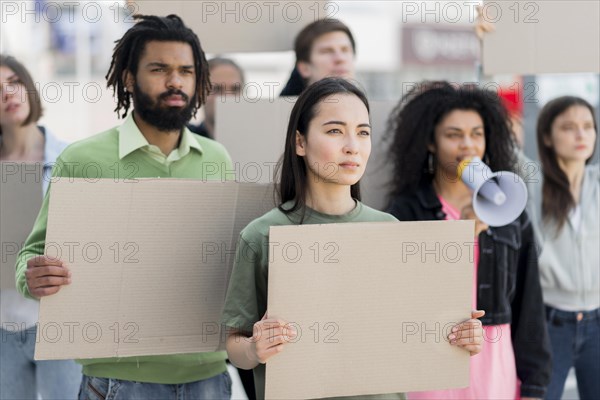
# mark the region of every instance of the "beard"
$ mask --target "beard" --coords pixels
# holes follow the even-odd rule
[[[191,118],[196,100],[195,94],[190,101],[189,96],[179,90],[172,89],[159,95],[158,101],[155,101],[148,95],[140,89],[137,83],[135,83],[133,96],[134,110],[144,121],[155,127],[160,131],[170,132],[175,131],[181,131]],[[177,107],[163,106],[159,103],[167,97],[177,95],[181,96],[186,103],[184,107]]]

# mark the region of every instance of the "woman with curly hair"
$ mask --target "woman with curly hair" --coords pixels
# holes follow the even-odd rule
[[[476,219],[473,308],[486,310],[486,315],[481,319],[484,326],[484,348],[478,356],[471,358],[471,374],[469,387],[462,389],[412,393],[410,399],[513,399],[519,397],[518,384],[520,380],[520,398],[540,398],[544,396],[550,373],[550,348],[543,312],[543,305],[532,226],[526,213],[522,213],[516,220],[505,226],[489,227],[474,215],[472,204],[472,192],[457,176],[457,167],[464,158],[479,157],[494,171],[511,170],[515,152],[507,113],[496,93],[483,90],[471,85],[454,86],[447,82],[428,82],[410,91],[391,114],[388,130],[392,136],[389,157],[393,165],[393,174],[388,211],[398,219],[406,221]]]

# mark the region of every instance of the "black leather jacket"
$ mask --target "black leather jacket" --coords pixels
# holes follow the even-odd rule
[[[546,326],[542,293],[539,278],[537,254],[535,246],[532,225],[527,215],[524,211],[519,218],[506,226],[490,228],[479,235],[479,261],[477,277],[477,308],[485,310],[486,314],[481,320],[484,325],[511,324],[511,333],[518,377],[521,381],[521,396],[543,398],[551,375],[551,349]],[[446,216],[442,210],[442,206],[431,184],[424,184],[416,193],[397,197],[391,204],[387,211],[402,221],[444,220]]]

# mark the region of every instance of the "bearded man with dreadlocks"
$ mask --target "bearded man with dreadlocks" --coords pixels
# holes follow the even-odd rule
[[[125,119],[122,125],[73,144],[60,155],[53,170],[53,178],[69,177],[86,178],[86,165],[93,164],[100,166],[100,178],[115,179],[115,170],[121,173],[123,179],[154,177],[204,179],[220,179],[223,171],[232,171],[232,162],[225,148],[216,142],[192,133],[186,128],[186,124],[204,103],[210,88],[207,62],[197,36],[175,14],[166,17],[136,16],[137,23],[117,42],[107,77],[108,87],[113,89],[117,100],[116,112]],[[231,381],[226,369],[225,352],[77,360],[83,367],[83,378],[80,389],[79,399],[222,399],[231,397]],[[18,257],[16,268],[17,287],[24,296],[37,299],[54,294],[71,281],[71,275],[65,262],[43,256],[47,224],[49,196],[46,197],[33,229]],[[205,176],[208,164],[211,172],[210,176]],[[128,114],[132,100],[134,109]]]

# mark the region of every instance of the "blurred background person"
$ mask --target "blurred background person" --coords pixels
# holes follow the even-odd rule
[[[38,301],[23,298],[15,289],[2,289],[0,293],[0,319],[2,324],[0,350],[0,399],[36,399],[39,395],[43,399],[73,399],[77,397],[81,375],[81,367],[71,360],[61,361],[34,361],[34,355],[39,307]],[[66,144],[55,137],[47,128],[36,125],[42,114],[41,99],[31,76],[25,67],[13,57],[6,55],[0,55],[0,106],[0,161],[36,163],[44,163],[43,177],[50,177],[49,171],[55,160]],[[48,184],[47,179],[42,179],[45,190]]]
[[[569,370],[574,367],[580,399],[600,399],[600,255],[600,172],[598,164],[590,164],[597,141],[597,124],[592,106],[581,97],[563,96],[550,101],[542,109],[537,122],[537,144],[542,173],[528,180],[529,197],[528,208],[540,249],[539,264],[548,328],[553,352],[552,375],[546,399],[561,399]]]
[[[326,77],[341,77],[347,79],[353,79],[355,74],[355,59],[356,45],[350,29],[343,23],[336,19],[320,19],[306,26],[296,37],[294,47],[296,58],[296,64],[287,83],[280,95],[285,96],[298,96],[307,86]]]
[[[204,107],[204,121],[198,125],[189,125],[188,128],[193,132],[202,136],[215,139],[215,121],[216,115],[215,110],[217,101],[224,102],[227,95],[233,95],[239,97],[245,83],[244,73],[240,66],[230,59],[226,58],[216,57],[208,61],[210,78],[212,88],[209,92]]]

